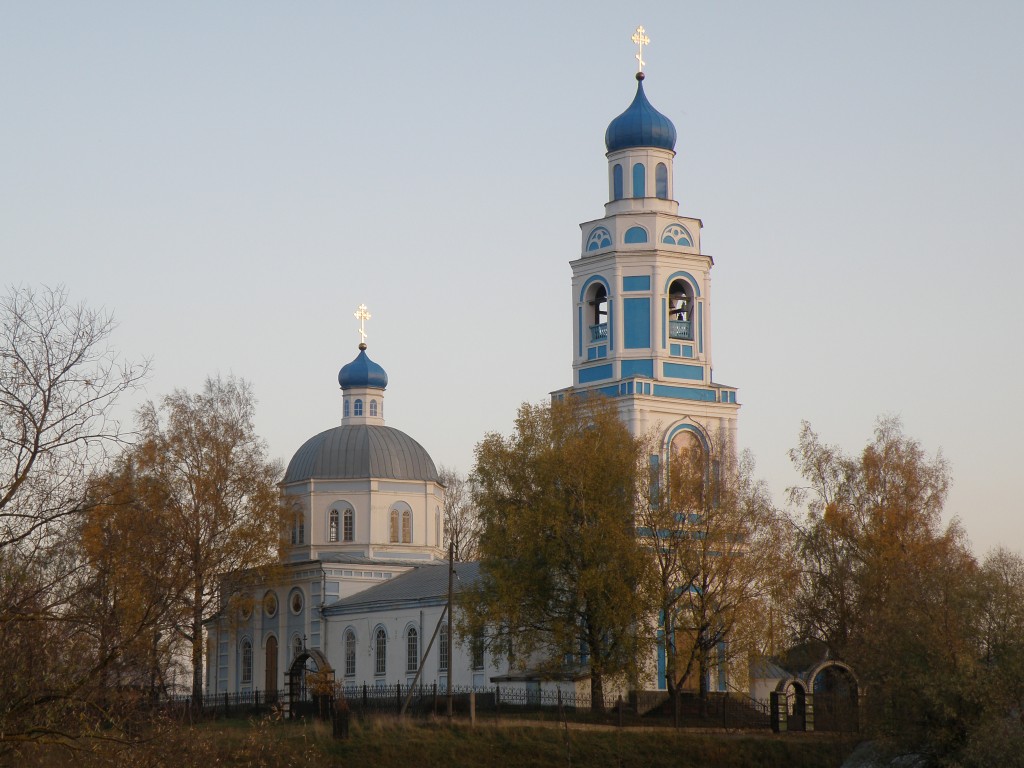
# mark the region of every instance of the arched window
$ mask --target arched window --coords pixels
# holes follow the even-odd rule
[[[349,416],[349,402],[346,398],[343,402],[343,417],[346,418]]]
[[[668,177],[666,164],[662,163],[658,163],[656,167],[656,197],[663,199],[668,199]]]
[[[407,672],[413,673],[417,671],[419,660],[419,652],[418,633],[415,627],[409,627],[407,633]]]
[[[345,662],[344,673],[346,677],[354,677],[356,672],[356,637],[353,629],[348,629],[345,634],[344,645],[344,656]]]
[[[411,543],[412,539],[412,511],[407,509],[402,511],[402,543]]]
[[[399,511],[396,509],[392,509],[390,513],[389,540],[392,543],[399,543]]]
[[[353,415],[357,417],[363,416],[363,401],[358,398],[354,400],[353,407]]]
[[[276,637],[271,636],[266,640],[265,661],[265,691],[269,700],[276,696],[277,688],[278,643]]]
[[[449,664],[450,653],[450,649],[448,631],[446,625],[442,625],[439,633],[438,660],[438,669],[443,672],[447,672]]]
[[[633,181],[632,194],[632,198],[642,198],[646,196],[645,193],[646,178],[645,167],[643,163],[637,163],[633,165],[632,174]]]
[[[371,399],[369,406],[369,415],[372,417],[376,417],[378,414],[378,405],[376,399]]]
[[[669,337],[673,339],[686,340],[693,340],[693,315],[694,301],[693,288],[687,280],[677,279],[670,284],[669,295]]]
[[[343,538],[345,542],[350,542],[354,541],[354,511],[350,508],[346,508],[344,512],[343,523]]]
[[[622,199],[624,195],[623,188],[623,170],[621,164],[615,164],[613,167],[613,200],[618,200]]]
[[[332,509],[329,514],[329,534],[328,538],[330,542],[337,542],[339,533],[339,514],[336,509]]]
[[[300,511],[297,515],[297,544],[304,544],[304,514]]]
[[[384,627],[379,627],[375,634],[375,645],[374,649],[375,655],[375,675],[386,675],[387,638]]]
[[[241,684],[251,684],[253,671],[253,653],[251,641],[247,638],[242,640],[241,651]]]

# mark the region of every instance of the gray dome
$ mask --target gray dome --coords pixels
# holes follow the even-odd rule
[[[359,479],[374,478],[429,481],[439,481],[435,465],[428,453],[418,442],[399,430],[385,426],[367,425],[346,425],[327,430],[307,440],[291,458],[283,483],[301,482],[310,479]]]

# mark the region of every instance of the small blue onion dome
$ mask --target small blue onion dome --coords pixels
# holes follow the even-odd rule
[[[606,132],[605,141],[608,152],[637,147],[651,147],[670,150],[674,150],[677,137],[676,128],[668,118],[656,110],[646,98],[642,83],[644,73],[637,73],[638,86],[635,98],[628,108],[610,123]]]
[[[366,345],[362,342],[359,346],[360,352],[355,359],[341,368],[338,375],[338,380],[342,389],[357,388],[363,388],[367,387],[385,389],[388,382],[388,376],[382,367],[370,359],[366,353]]]

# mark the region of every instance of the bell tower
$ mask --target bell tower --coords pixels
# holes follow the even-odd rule
[[[600,393],[617,401],[621,416],[635,436],[654,430],[661,436],[663,451],[683,437],[699,439],[705,446],[734,443],[738,408],[736,388],[712,381],[711,269],[714,260],[700,249],[701,220],[680,214],[675,195],[674,159],[677,136],[674,124],[650,104],[644,90],[643,61],[638,53],[637,91],[631,105],[608,125],[605,137],[608,165],[608,198],[603,217],[581,224],[581,253],[572,266],[573,386],[553,393],[556,398],[572,393]]]

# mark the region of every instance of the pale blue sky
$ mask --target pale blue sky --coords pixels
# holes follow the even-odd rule
[[[1017,479],[1024,419],[1016,397],[1023,366],[1019,332],[1024,256],[1018,225],[1024,205],[1024,4],[1013,2],[543,2],[247,2],[9,2],[0,4],[0,272],[2,284],[66,284],[74,298],[113,310],[120,323],[114,341],[127,355],[155,360],[147,396],[200,386],[207,373],[232,372],[252,381],[260,401],[258,427],[283,461],[308,437],[338,422],[337,369],[357,353],[356,305],[370,306],[369,353],[388,370],[387,421],[418,439],[438,462],[468,470],[474,444],[489,430],[509,431],[516,406],[571,383],[570,260],[579,254],[579,223],[602,216],[607,192],[603,132],[635,92],[632,30],[642,23],[649,33],[647,95],[678,127],[675,191],[683,213],[703,219],[703,249],[712,255],[715,380],[740,387],[740,438],[779,498],[794,478],[786,456],[804,419],[849,451],[860,450],[880,413],[900,414],[909,433],[950,458],[956,480],[947,509],[960,517],[980,553],[999,543],[1024,550]]]

